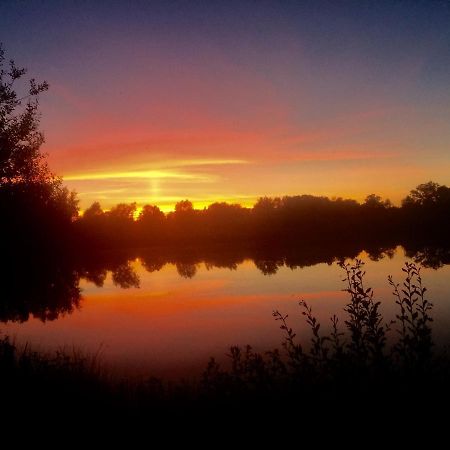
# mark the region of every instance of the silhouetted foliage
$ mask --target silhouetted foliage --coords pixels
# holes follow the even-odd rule
[[[18,260],[3,261],[0,273],[0,282],[2,286],[2,291],[0,295],[0,321],[16,321],[23,322],[28,320],[31,315],[43,321],[55,319],[61,315],[70,313],[80,306],[81,296],[81,291],[79,287],[80,273],[66,260],[51,260],[39,258],[31,255],[27,255],[27,260]]]
[[[380,209],[381,208],[390,208],[393,206],[390,200],[388,199],[384,200],[379,196],[375,194],[371,194],[366,197],[364,202],[363,205],[364,206],[369,209],[376,208]]]
[[[151,242],[156,242],[164,240],[166,231],[165,226],[166,218],[163,212],[157,206],[145,205],[142,209],[137,220],[136,227],[137,239],[142,246]]]
[[[197,268],[195,264],[183,263],[177,263],[176,265],[177,271],[180,276],[184,278],[193,278],[197,272]]]
[[[405,230],[409,236],[419,238],[427,233],[431,234],[437,238],[448,237],[447,231],[450,225],[450,188],[430,181],[420,185],[413,189],[410,193],[402,202],[401,212]]]
[[[433,321],[429,314],[433,305],[425,296],[427,289],[422,286],[422,279],[420,273],[420,268],[413,263],[406,263],[403,269],[406,275],[405,280],[401,286],[393,281],[392,277],[389,277],[389,283],[393,288],[393,293],[396,298],[396,304],[399,306],[400,312],[396,317],[400,325],[397,331],[400,336],[399,342],[395,345],[395,350],[399,357],[408,368],[426,365],[430,360],[432,347],[431,330],[430,323]]]
[[[361,205],[353,200],[338,198],[332,199],[307,195],[270,198],[266,197],[260,198],[252,208],[245,208],[238,204],[214,203],[202,210],[196,210],[190,201],[184,200],[177,203],[174,211],[164,215],[157,206],[145,205],[136,220],[132,220],[136,210],[136,204],[118,205],[105,214],[98,203],[94,203],[74,225],[76,238],[97,248],[126,248],[159,245],[202,245],[206,243],[232,243],[243,245],[286,246],[293,242],[330,246],[335,241],[360,242],[366,245],[371,241],[375,243],[391,241],[394,245],[415,239],[426,239],[447,240],[446,226],[450,224],[450,188],[430,182],[419,186],[407,196],[400,207],[394,207],[390,201],[373,194],[369,195]]]
[[[0,209],[3,219],[0,225],[1,236],[8,236],[8,240],[2,239],[3,250],[36,247],[41,250],[59,240],[67,242],[69,239],[65,233],[69,231],[70,224],[77,215],[78,211],[76,195],[63,186],[62,180],[51,172],[40,149],[44,141],[43,135],[39,130],[39,95],[48,89],[47,82],[38,83],[35,79],[29,79],[29,88],[20,94],[16,90],[17,84],[21,82],[26,73],[26,69],[18,67],[12,59],[6,64],[3,49],[0,44]]]
[[[15,85],[26,73],[26,69],[17,67],[13,59],[6,65],[3,47],[0,45],[0,183],[2,187],[6,185],[44,183],[51,182],[53,177],[44,161],[43,156],[40,152],[40,147],[44,141],[43,134],[38,131],[39,120],[38,115],[38,95],[49,88],[47,82],[37,83],[34,78],[30,80],[28,90],[21,95],[15,91]]]
[[[426,183],[418,185],[415,189],[411,190],[410,194],[402,201],[402,205],[406,207],[417,206],[421,207],[450,206],[450,189],[446,186],[442,186],[437,183],[431,181]]]
[[[112,273],[112,280],[115,285],[125,289],[133,287],[139,287],[139,278],[133,269],[131,265],[127,262],[127,263],[119,265]]]
[[[244,401],[246,405],[256,399],[262,399],[261,407],[266,402],[285,405],[297,399],[301,400],[303,407],[330,406],[340,399],[350,406],[359,401],[358,406],[369,412],[394,396],[398,400],[397,406],[403,408],[405,403],[417,406],[432,401],[432,397],[423,396],[420,386],[430,388],[433,382],[433,392],[447,396],[449,392],[446,382],[449,372],[448,357],[434,356],[430,324],[432,320],[430,316],[432,305],[426,298],[420,275],[420,268],[413,263],[406,263],[404,269],[406,277],[402,289],[389,277],[399,311],[396,321],[385,323],[379,309],[380,302],[375,300],[372,289],[364,285],[363,261],[356,260],[355,264],[341,263],[345,273],[345,290],[349,295],[349,301],[344,310],[347,314],[344,331],[340,329],[337,315],[331,317],[332,328],[329,334],[321,333],[321,325],[306,302],[300,301],[303,316],[312,333],[310,343],[299,343],[295,332],[288,322],[288,316],[274,310],[273,315],[284,335],[282,343],[283,351],[275,350],[259,353],[248,346],[243,349],[236,346],[230,347],[230,369],[222,369],[214,358],[210,360],[203,377],[203,387],[209,398],[226,405]],[[387,338],[394,330],[399,338],[387,346]]]
[[[365,274],[362,268],[363,262],[357,259],[355,265],[341,263],[341,267],[345,270],[347,287],[345,290],[349,293],[351,300],[344,310],[348,313],[348,319],[345,323],[351,334],[351,350],[356,356],[358,360],[376,359],[381,358],[386,340],[385,331],[379,310],[380,302],[374,301],[372,289],[364,287],[363,278]]]

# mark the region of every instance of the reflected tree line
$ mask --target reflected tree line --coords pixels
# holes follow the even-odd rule
[[[84,280],[102,288],[109,276],[115,286],[125,289],[139,287],[140,282],[135,263],[137,259],[145,270],[150,273],[159,271],[168,264],[174,265],[180,277],[193,278],[200,264],[204,264],[207,269],[224,268],[235,271],[245,260],[251,260],[264,276],[275,275],[280,268],[286,267],[292,270],[321,263],[331,264],[348,259],[355,259],[362,250],[366,251],[370,259],[377,261],[383,258],[392,258],[397,247],[376,245],[367,246],[344,244],[328,247],[306,246],[300,247],[230,247],[216,246],[185,249],[173,247],[129,251],[99,252],[85,257],[63,258],[49,260],[45,254],[44,257],[30,254],[22,259],[12,259],[3,263],[0,278],[2,289],[0,296],[0,321],[5,322],[9,321],[24,322],[32,316],[43,321],[53,320],[70,313],[79,308],[82,302],[82,290],[79,283]],[[405,247],[406,256],[425,267],[437,268],[450,263],[450,247],[411,245]]]
[[[128,260],[120,257],[104,259],[100,261],[88,261],[81,265],[75,261],[66,258],[50,260],[34,255],[27,255],[26,259],[22,260],[12,259],[7,264],[3,262],[0,277],[2,288],[0,296],[0,321],[26,322],[31,315],[43,321],[52,320],[64,315],[69,314],[80,307],[82,296],[80,285],[82,279],[92,283],[99,287],[103,286],[109,272],[115,285],[122,288],[139,287],[139,279]]]

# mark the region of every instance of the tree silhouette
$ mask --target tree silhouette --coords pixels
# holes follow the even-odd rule
[[[29,80],[29,89],[21,97],[15,90],[15,85],[26,73],[26,69],[17,67],[14,60],[10,60],[9,64],[5,64],[5,53],[3,48],[0,44],[0,185],[8,184],[44,182],[52,181],[53,176],[49,170],[40,151],[40,147],[44,141],[44,136],[38,129],[39,124],[38,107],[38,95],[47,90],[48,82],[38,83],[33,79]]]
[[[83,218],[86,220],[94,220],[104,215],[104,212],[99,202],[94,202],[90,207],[85,210],[83,214]]]
[[[450,205],[450,188],[431,181],[418,185],[415,189],[411,190],[409,195],[401,202],[404,207],[417,206],[427,207],[442,204]]]
[[[158,206],[149,205],[145,205],[142,209],[137,220],[137,230],[139,242],[145,245],[146,242],[153,242],[160,240],[164,237],[164,227],[166,218],[163,212],[159,208]]]
[[[56,203],[64,204],[65,213],[71,216],[77,216],[77,202],[74,193],[69,193],[67,189],[62,186],[62,179],[51,172],[45,159],[45,155],[41,151],[41,147],[44,142],[43,132],[39,131],[40,117],[38,109],[39,105],[39,94],[47,90],[49,86],[47,82],[38,83],[34,78],[30,79],[28,88],[21,96],[15,89],[17,83],[27,73],[27,69],[17,67],[13,59],[7,65],[5,61],[5,51],[0,43],[0,187],[15,187],[19,190],[25,187],[34,187],[39,197],[43,198],[47,195],[47,200],[51,200]]]
[[[194,210],[192,202],[188,200],[181,200],[183,201],[179,201],[175,206],[175,213],[178,214],[190,213]]]
[[[363,205],[368,208],[388,208],[392,207],[392,203],[389,199],[383,200],[381,196],[375,194],[371,194],[366,197]]]
[[[48,82],[37,83],[34,78],[30,78],[28,88],[20,94],[17,85],[23,85],[23,78],[27,72],[25,68],[18,67],[13,60],[6,62],[4,49],[0,44],[0,209],[7,220],[0,225],[0,233],[10,236],[9,242],[13,247],[22,242],[28,247],[30,243],[37,244],[39,240],[45,240],[45,236],[58,236],[64,227],[77,216],[78,210],[76,194],[63,186],[62,179],[51,172],[41,148],[45,138],[39,128],[39,95],[48,89]]]

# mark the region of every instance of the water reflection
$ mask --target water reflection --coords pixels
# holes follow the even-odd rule
[[[417,263],[427,268],[438,269],[446,265],[450,264],[450,248],[447,247],[425,246],[424,247],[414,248],[405,248],[405,255],[413,260]]]
[[[81,292],[79,285],[82,274],[70,264],[51,264],[45,261],[28,259],[20,261],[13,261],[8,264],[3,263],[0,275],[0,281],[2,288],[0,307],[0,318],[1,322],[12,321],[24,322],[28,320],[31,315],[43,321],[56,319],[61,315],[70,313],[80,306]]]
[[[140,287],[140,279],[132,263],[139,258],[142,267],[148,272],[158,272],[168,264],[174,264],[179,277],[190,279],[196,276],[199,264],[204,264],[207,270],[222,268],[236,270],[247,260],[251,260],[259,271],[266,276],[273,276],[283,267],[294,269],[315,265],[321,263],[331,264],[348,258],[353,259],[364,250],[370,260],[375,261],[394,256],[396,246],[346,246],[333,245],[324,249],[315,246],[296,248],[261,248],[201,247],[179,249],[173,248],[158,248],[127,252],[108,252],[91,255],[84,260],[79,258],[71,260],[64,259],[51,261],[37,257],[15,260],[3,265],[0,274],[2,289],[0,305],[0,321],[26,322],[31,315],[43,321],[53,320],[63,315],[69,314],[80,307],[82,298],[80,281],[84,280],[100,288],[104,286],[109,272],[114,286],[124,289]],[[450,247],[432,245],[405,245],[405,256],[428,268],[437,269],[450,263]]]

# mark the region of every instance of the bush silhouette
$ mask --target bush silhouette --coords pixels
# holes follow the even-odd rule
[[[250,345],[243,349],[236,346],[230,348],[231,369],[223,370],[212,358],[204,374],[203,381],[206,391],[215,395],[252,395],[256,393],[263,395],[273,391],[305,392],[311,390],[316,395],[315,386],[329,393],[331,388],[345,395],[345,390],[350,386],[360,392],[376,389],[391,389],[396,387],[399,380],[410,388],[421,377],[434,377],[441,368],[446,374],[447,364],[438,367],[432,351],[433,345],[431,334],[431,315],[432,303],[426,298],[419,267],[413,263],[405,263],[405,280],[401,286],[389,278],[399,311],[394,322],[385,323],[379,310],[380,302],[375,300],[373,289],[364,285],[363,261],[357,259],[354,264],[341,263],[345,276],[345,290],[349,296],[349,301],[344,309],[347,315],[344,329],[340,330],[338,315],[331,316],[332,330],[329,334],[322,334],[320,323],[314,315],[311,307],[304,301],[299,302],[305,320],[311,331],[310,344],[298,343],[296,334],[288,322],[288,316],[276,310],[273,315],[284,334],[281,351],[277,349],[262,354],[254,351]],[[392,331],[398,335],[397,341],[388,347],[387,337]]]

